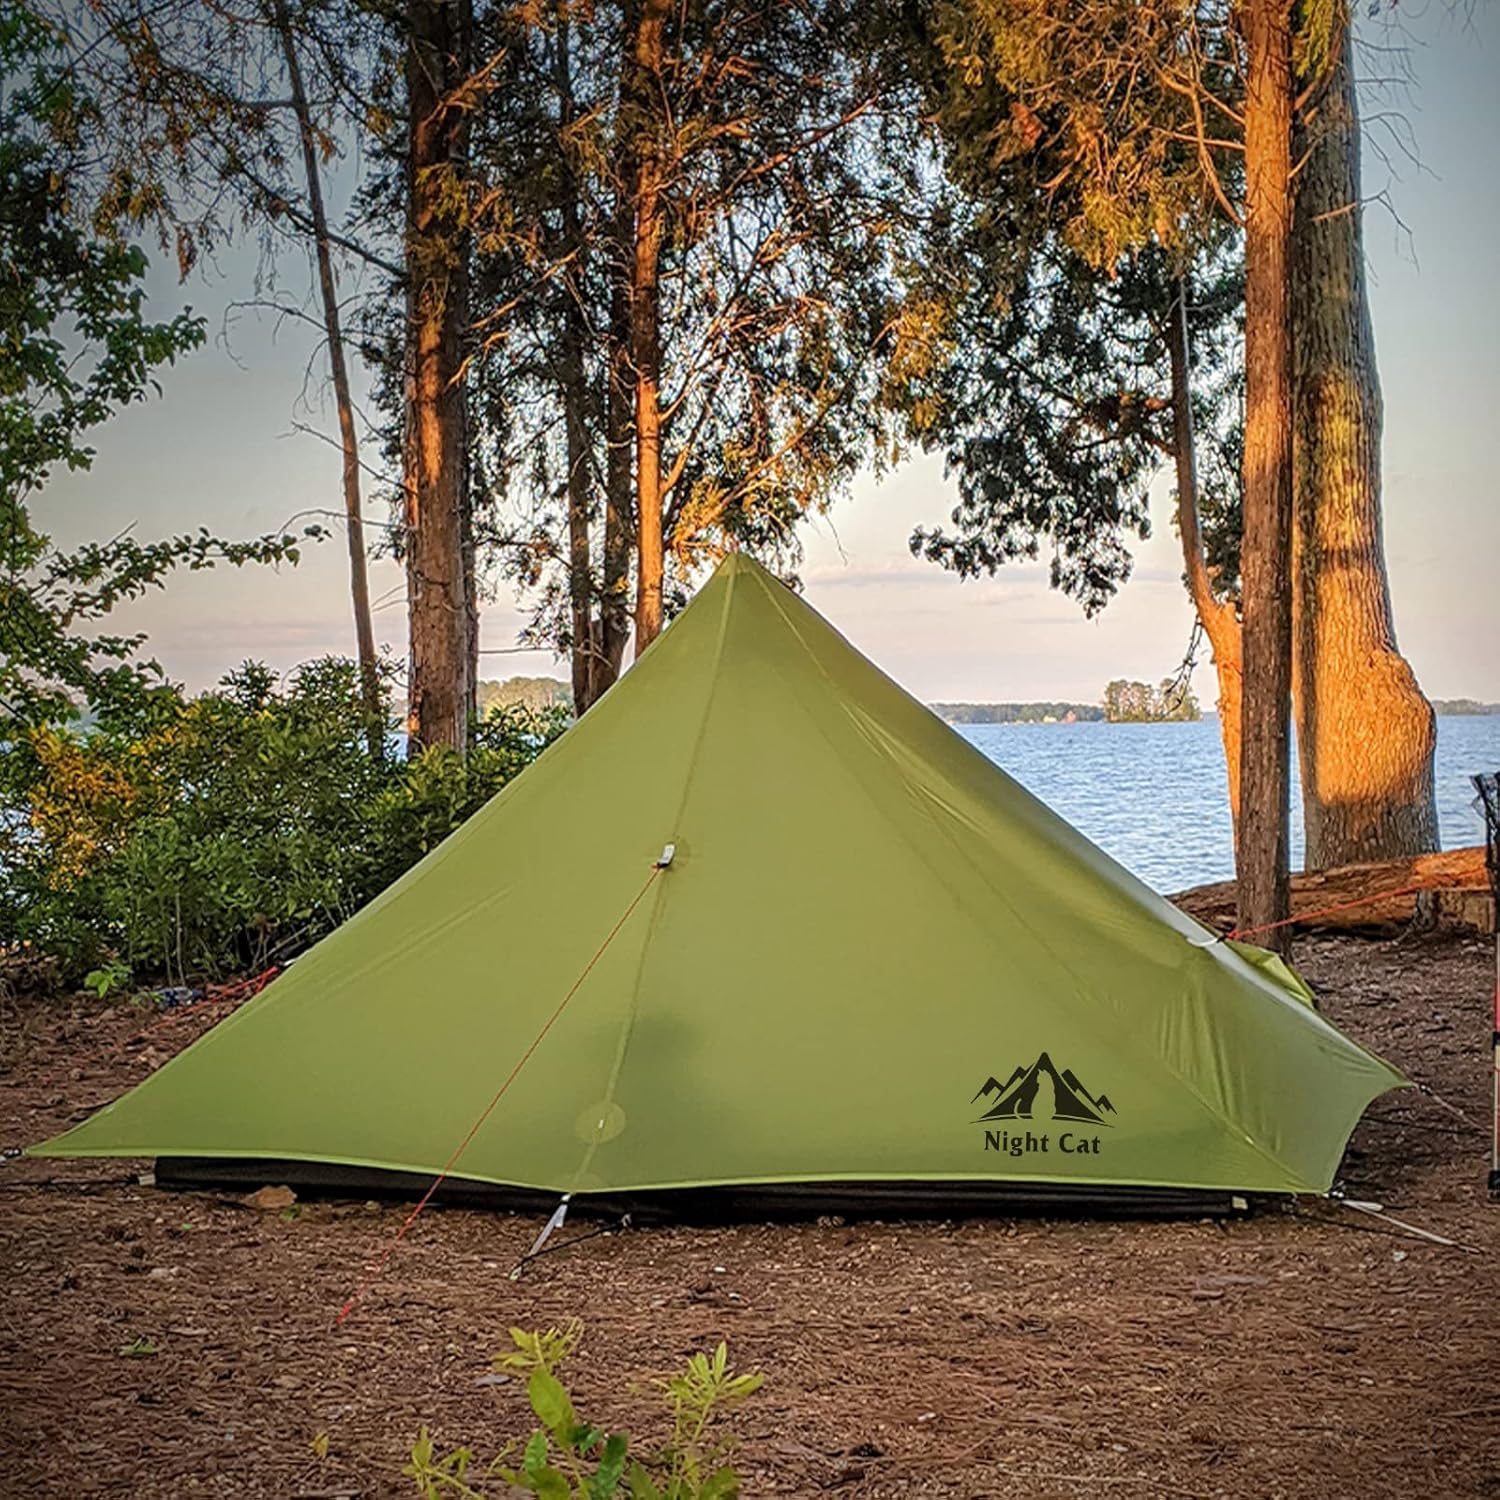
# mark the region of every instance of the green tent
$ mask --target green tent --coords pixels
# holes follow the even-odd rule
[[[1321,1018],[1296,976],[1258,951],[1218,942],[1100,851],[872,666],[803,601],[750,560],[733,555],[621,683],[462,829],[240,1010],[116,1103],[36,1151],[52,1156],[147,1156],[272,1181],[350,1180],[349,1172],[436,1174],[482,1117],[452,1176],[474,1183],[611,1198],[689,1189],[765,1189],[849,1202],[1004,1202],[1030,1193],[1325,1192],[1365,1105],[1404,1080]],[[483,1112],[524,1057],[499,1105]]]

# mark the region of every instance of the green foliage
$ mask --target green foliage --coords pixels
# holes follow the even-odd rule
[[[1244,42],[1236,0],[1072,0],[928,0],[900,11],[907,23],[891,41],[898,64],[918,85],[938,132],[949,193],[930,217],[927,252],[914,260],[912,298],[927,308],[929,357],[895,373],[886,390],[918,442],[944,452],[960,483],[951,527],[916,532],[912,550],[966,577],[1050,552],[1052,582],[1095,613],[1129,575],[1131,539],[1147,536],[1149,482],[1173,449],[1166,340],[1176,279],[1189,278],[1200,515],[1210,579],[1221,598],[1237,597],[1241,522],[1240,356]],[[1312,0],[1295,8],[1295,46],[1304,124],[1317,111],[1349,23],[1348,0]]]
[[[437,748],[405,760],[369,754],[356,667],[330,658],[303,666],[283,684],[264,667],[249,663],[225,678],[219,691],[191,700],[161,687],[105,713],[88,733],[39,725],[0,745],[0,800],[14,812],[0,822],[0,927],[57,959],[65,978],[115,963],[138,975],[164,975],[178,982],[282,962],[342,921],[437,845],[533,759],[566,725],[562,713],[512,709],[486,720],[467,759]]]
[[[551,1374],[573,1350],[581,1339],[583,1328],[581,1320],[574,1319],[562,1330],[552,1328],[540,1333],[513,1328],[508,1331],[515,1348],[495,1356],[492,1363],[496,1370],[527,1372],[538,1370]]]
[[[108,702],[142,691],[149,671],[134,664],[141,636],[113,634],[98,627],[116,604],[159,586],[174,568],[296,560],[298,538],[283,534],[235,544],[215,539],[205,530],[146,544],[123,534],[65,553],[55,550],[33,509],[55,469],[86,470],[95,456],[86,436],[117,411],[145,399],[155,387],[155,372],[203,343],[204,324],[188,310],[165,322],[150,322],[145,315],[145,256],[138,247],[92,232],[78,221],[69,195],[77,154],[75,131],[87,104],[59,59],[60,37],[24,6],[15,6],[0,21],[0,76],[10,85],[0,95],[0,533],[0,713],[33,725],[69,718],[77,701]]]
[[[867,9],[848,0],[717,0],[665,12],[661,68],[645,83],[620,55],[633,6],[548,0],[528,8],[480,7],[474,53],[495,59],[469,131],[466,192],[478,347],[468,376],[481,544],[535,604],[530,638],[571,646],[575,585],[595,608],[619,602],[600,564],[606,493],[623,438],[608,431],[610,363],[620,355],[621,268],[634,259],[631,167],[644,156],[661,161],[659,304],[668,613],[681,605],[693,579],[734,545],[786,570],[799,558],[798,523],[845,493],[863,461],[883,441],[886,419],[873,397],[878,354],[894,307],[891,253],[918,174],[920,123],[914,110],[885,107],[880,80],[854,53]],[[372,332],[385,373],[380,404],[393,413],[401,403],[401,308],[393,303],[375,311]],[[590,562],[576,578],[564,496],[581,485],[587,496]],[[369,221],[401,224],[400,175],[371,181]]]
[[[568,684],[551,677],[529,677],[518,676],[499,681],[480,680],[476,685],[476,696],[481,719],[493,710],[519,706],[536,710],[556,708],[572,711],[572,689]]]
[[[689,1500],[690,1496],[702,1500],[738,1494],[737,1481],[732,1470],[724,1463],[730,1446],[727,1440],[710,1441],[707,1430],[714,1417],[743,1403],[764,1384],[761,1372],[737,1375],[728,1366],[727,1346],[721,1341],[711,1356],[695,1353],[682,1373],[657,1382],[667,1400],[673,1423],[671,1438],[656,1460],[656,1473],[648,1476],[639,1465],[632,1465],[632,1500]]]
[[[737,1374],[729,1368],[727,1347],[721,1342],[711,1356],[695,1353],[681,1373],[651,1383],[664,1399],[673,1424],[666,1444],[657,1451],[632,1458],[626,1432],[607,1432],[579,1418],[571,1396],[555,1372],[581,1339],[582,1325],[576,1320],[562,1330],[552,1328],[540,1333],[511,1328],[512,1349],[495,1357],[495,1367],[525,1377],[528,1402],[538,1425],[520,1448],[520,1466],[513,1464],[514,1442],[481,1470],[469,1446],[440,1455],[427,1428],[423,1427],[403,1471],[425,1500],[480,1500],[496,1491],[476,1487],[487,1480],[553,1500],[608,1500],[616,1495],[636,1500],[729,1500],[739,1494],[739,1479],[728,1460],[733,1440],[712,1430],[717,1420],[747,1400],[764,1382],[761,1373]]]
[[[931,253],[911,273],[912,296],[941,308],[924,358],[887,373],[884,398],[901,413],[912,440],[945,455],[960,497],[946,525],[920,529],[911,538],[912,552],[968,578],[1012,564],[1048,557],[1051,584],[1096,614],[1130,575],[1132,542],[1149,536],[1149,487],[1175,450],[1168,341],[1174,309],[1173,263],[1161,249],[1142,250],[1101,276],[1052,227],[1012,224],[1003,205],[1014,185],[1002,180],[974,190],[982,206],[955,207],[930,237]],[[1228,593],[1238,572],[1239,332],[1242,286],[1234,242],[1201,266],[1189,297],[1200,508],[1213,572]]]
[[[129,985],[132,975],[129,965],[117,959],[111,959],[99,968],[92,970],[84,976],[83,985],[99,998],[104,999],[124,989]]]
[[[1201,716],[1201,711],[1193,690],[1184,680],[1166,679],[1156,688],[1147,683],[1116,679],[1107,684],[1104,701],[1105,718],[1112,723],[1197,721]]]

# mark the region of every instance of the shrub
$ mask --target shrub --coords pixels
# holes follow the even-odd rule
[[[284,960],[345,919],[434,847],[539,753],[566,725],[562,713],[511,709],[480,726],[468,759],[440,750],[372,757],[366,745],[357,671],[348,661],[329,659],[306,664],[284,681],[252,662],[224,678],[218,691],[189,700],[167,688],[139,697],[86,730],[31,729],[0,749],[0,940],[21,940],[56,959],[65,980],[117,960],[140,978],[159,975],[178,983]]]
[[[422,1429],[404,1472],[425,1500],[485,1500],[486,1493],[475,1484],[491,1478],[510,1488],[557,1500],[609,1500],[617,1494],[635,1500],[729,1500],[739,1494],[739,1477],[728,1461],[733,1439],[714,1430],[717,1420],[750,1397],[764,1383],[761,1373],[736,1374],[729,1368],[726,1344],[720,1343],[712,1356],[694,1354],[680,1374],[650,1383],[664,1398],[672,1419],[672,1435],[661,1449],[632,1457],[626,1432],[608,1432],[580,1418],[569,1393],[555,1372],[580,1339],[583,1325],[576,1320],[566,1329],[534,1333],[512,1328],[513,1349],[495,1357],[495,1368],[525,1375],[529,1405],[539,1424],[520,1448],[517,1467],[513,1442],[479,1472],[473,1450],[463,1446],[440,1457],[426,1427]]]

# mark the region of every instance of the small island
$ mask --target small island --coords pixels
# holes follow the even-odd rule
[[[1203,713],[1190,686],[1171,678],[1156,686],[1140,681],[1117,679],[1107,684],[1102,703],[1060,702],[986,703],[940,702],[928,705],[949,724],[1043,724],[1093,722],[1129,723],[1198,721]]]

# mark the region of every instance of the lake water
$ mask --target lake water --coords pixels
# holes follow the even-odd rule
[[[1233,876],[1232,838],[1223,755],[1217,719],[1210,716],[1192,724],[979,724],[954,726],[986,755],[1106,851],[1159,891],[1168,892]],[[1472,773],[1500,771],[1500,715],[1438,718],[1436,785],[1442,844],[1446,848],[1483,842],[1483,822],[1473,805]],[[1300,792],[1293,768],[1292,867],[1300,868],[1302,851]]]

